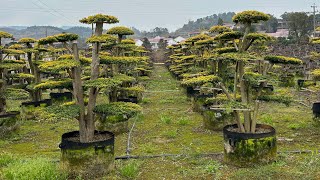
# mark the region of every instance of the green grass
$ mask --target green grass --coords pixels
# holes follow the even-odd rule
[[[197,155],[205,153],[212,153],[223,152],[223,136],[221,131],[212,131],[204,129],[201,115],[191,111],[191,103],[177,81],[169,73],[164,66],[155,66],[151,80],[147,85],[147,90],[144,94],[143,107],[143,112],[129,121],[131,126],[133,121],[137,121],[132,133],[131,146],[131,155],[183,154],[190,154],[191,156],[172,157],[123,161],[117,159],[115,170],[103,179],[215,179],[320,179],[319,169],[320,169],[319,156],[308,154],[304,155],[294,154],[278,156],[277,162],[264,166],[259,166],[252,168],[239,168],[223,163],[223,157],[202,157]],[[65,118],[60,118],[52,120],[43,117],[41,121],[21,121],[19,130],[0,140],[0,174],[17,174],[17,177],[24,175],[26,169],[36,173],[42,166],[36,167],[35,162],[49,169],[46,174],[54,176],[60,173],[56,168],[57,163],[52,163],[59,160],[61,153],[58,147],[63,133],[70,131],[78,130],[77,120]],[[262,103],[258,118],[258,122],[272,125],[277,130],[277,137],[290,140],[278,141],[278,151],[305,150],[320,150],[320,134],[319,127],[312,118],[312,111],[296,103],[288,107],[275,103]],[[115,156],[125,156],[127,141],[127,133],[115,137]],[[10,110],[19,110],[20,101],[10,101]],[[305,98],[300,94],[295,94],[295,89],[288,89],[290,93],[294,93],[295,99]],[[102,103],[107,101],[104,96],[100,96],[97,102]],[[30,165],[34,169],[29,169],[25,166]],[[31,162],[33,158],[37,160]]]
[[[15,159],[17,160],[11,159],[6,159],[7,163],[8,163],[2,170],[2,178],[9,180],[28,180],[32,179],[45,180],[51,179],[60,180],[64,180],[67,178],[67,174],[65,173],[60,172],[60,171],[57,164],[50,161],[49,159],[45,158],[37,158],[35,159]],[[3,162],[3,158],[1,158],[2,163]]]

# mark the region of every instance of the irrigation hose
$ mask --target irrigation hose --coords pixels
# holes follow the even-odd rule
[[[195,154],[167,154],[149,155],[141,155],[133,156],[129,155],[125,156],[121,156],[115,157],[115,160],[120,160],[139,159],[150,159],[154,158],[173,157],[214,157],[221,156],[225,153],[219,152],[221,153],[213,153]],[[320,150],[313,150],[315,151],[309,150],[295,150],[291,151],[286,151],[276,152],[279,154],[316,154],[320,154]]]

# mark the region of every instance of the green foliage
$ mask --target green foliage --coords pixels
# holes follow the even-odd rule
[[[287,95],[266,95],[258,97],[258,100],[269,102],[273,102],[282,103],[288,106],[294,101],[292,97]]]
[[[253,41],[257,40],[264,41],[269,41],[273,39],[274,38],[266,34],[260,33],[250,33],[248,34],[247,34],[246,38]]]
[[[22,50],[23,51],[26,53],[34,53],[38,52],[38,50],[30,48],[27,48]]]
[[[217,52],[219,54],[230,53],[237,52],[237,49],[233,47],[225,47],[221,48],[218,48],[214,49],[214,52]]]
[[[113,27],[106,31],[108,32],[105,33],[109,34],[124,35],[133,35],[134,33],[134,31],[129,28],[122,26],[116,26],[118,27]]]
[[[15,50],[23,49],[23,46],[19,44],[14,44],[12,45],[11,45],[7,48],[10,49],[17,49]]]
[[[125,178],[129,179],[133,179],[138,175],[139,171],[139,165],[136,161],[132,161],[120,168],[120,174]]]
[[[214,39],[212,38],[207,38],[209,39],[200,40],[195,43],[195,44],[200,46],[201,45],[205,45],[214,44]]]
[[[43,89],[41,90],[50,89],[64,89],[64,88],[68,89],[72,89],[73,85],[72,87],[72,80],[70,79],[64,79],[62,80],[51,80],[45,81],[41,83],[34,86],[33,89],[37,90],[38,89]]]
[[[140,85],[136,86],[123,88],[121,89],[128,92],[141,93],[145,91],[145,88],[143,86]]]
[[[135,41],[132,39],[125,39],[120,42],[123,44],[135,44]],[[145,48],[143,47],[138,47],[140,48],[145,50]]]
[[[271,63],[276,64],[302,64],[302,60],[295,58],[291,57],[279,56],[268,55],[270,56],[265,56],[265,58],[263,58]]]
[[[181,83],[182,85],[187,86],[193,86],[193,87],[195,86],[202,85],[209,82],[215,82],[219,80],[219,78],[217,76],[213,75],[210,75],[206,76],[200,76],[188,79],[189,80],[183,80]]]
[[[178,124],[182,126],[184,126],[189,125],[191,121],[189,120],[191,119],[184,117],[182,117],[178,119]]]
[[[80,22],[85,24],[102,23],[112,24],[117,23],[119,22],[118,18],[117,18],[114,16],[101,14],[97,14],[95,15],[89,16],[81,19]]]
[[[13,100],[19,100],[28,99],[29,97],[29,93],[26,91],[22,89],[8,88],[7,88],[4,94],[4,97],[5,95],[6,99]]]
[[[195,36],[194,36],[187,39],[185,42],[195,42],[201,40],[210,39],[211,37],[205,34],[200,34]]]
[[[225,32],[221,34],[216,36],[216,37],[213,38],[216,40],[229,40],[240,39],[243,35],[243,33],[238,31],[233,31],[229,32]]]
[[[0,69],[15,70],[23,68],[25,66],[25,62],[18,60],[5,60],[1,63],[0,64]]]
[[[3,178],[7,179],[8,180],[28,180],[32,179],[43,180],[54,179],[59,180],[63,180],[67,178],[67,174],[60,173],[60,172],[56,164],[55,164],[49,160],[44,158],[36,158],[34,159],[22,160],[18,160],[9,164],[7,167],[3,169]]]
[[[115,44],[117,40],[118,39],[114,36],[108,34],[104,34],[100,36],[98,36],[94,35],[87,39],[86,42],[89,43],[98,43],[96,42],[103,43],[108,43]]]
[[[233,22],[238,23],[245,24],[258,23],[260,21],[268,21],[270,18],[270,16],[264,13],[257,11],[244,11],[239,13],[238,13],[232,18]]]
[[[62,34],[58,34],[54,36],[57,40],[59,42],[65,42],[77,40],[79,37],[77,34],[69,33],[60,33]]]
[[[262,74],[251,72],[245,72],[244,76],[243,77],[244,80],[248,82],[248,83],[252,85],[256,85],[259,84],[260,79],[261,80],[265,80],[265,78]]]
[[[37,40],[33,38],[22,38],[17,42],[22,43],[33,43],[37,42]]]
[[[225,32],[230,32],[233,30],[230,28],[225,26],[217,25],[212,27],[209,29],[210,34],[211,33],[217,33],[221,34]]]
[[[3,49],[3,51],[2,49],[3,53],[13,55],[20,55],[25,54],[25,52],[21,50],[11,49]]]
[[[320,69],[316,69],[312,71],[311,74],[314,80],[319,81],[320,79]]]
[[[59,41],[57,39],[55,36],[47,36],[49,37],[42,38],[38,40],[38,44],[41,45],[51,44]]]
[[[13,35],[3,31],[0,31],[0,38],[13,38]]]
[[[136,79],[134,77],[125,75],[126,74],[118,74],[114,76],[113,79],[117,81],[120,81],[122,83],[131,83],[136,81]]]
[[[149,59],[149,57],[131,57],[121,56],[117,57],[113,56],[100,56],[100,63],[103,64],[130,64],[137,63],[141,61],[145,61]]]
[[[222,60],[235,61],[235,62],[238,61],[243,61],[245,62],[251,60],[256,60],[256,57],[247,53],[225,53],[218,56],[218,60]]]
[[[97,78],[99,79],[92,80],[88,80],[84,82],[84,86],[87,87],[105,88],[110,89],[108,88],[113,88],[119,86],[122,82],[119,80],[112,78]]]
[[[45,113],[49,114],[50,118],[50,120],[57,121],[64,119],[65,120],[69,120],[78,116],[79,116],[80,109],[78,105],[65,103],[66,104],[59,105],[55,105],[48,107],[46,107],[44,111],[46,111]],[[49,119],[44,119],[47,120]]]
[[[124,102],[112,102],[114,103],[106,104],[102,104],[98,105],[94,108],[94,112],[101,114],[107,115],[118,116],[125,116],[129,118],[130,118],[136,115],[140,112],[142,111],[142,107],[134,103]]]
[[[91,64],[92,60],[91,58],[88,58],[81,56],[79,58],[81,64],[83,65],[87,65]],[[58,57],[58,60],[74,60],[74,56],[69,54],[64,54],[66,55],[62,55]]]
[[[19,73],[15,74],[12,74],[9,76],[15,79],[33,79],[34,77],[34,75],[26,73]]]
[[[172,120],[173,119],[169,116],[162,114],[160,116],[161,123],[162,122],[166,124],[171,124]]]
[[[58,73],[65,70],[73,68],[80,66],[80,63],[74,60],[70,59],[61,59],[59,60],[49,61],[45,61],[45,62],[40,64],[39,67],[40,70],[42,71],[49,72],[53,72]]]

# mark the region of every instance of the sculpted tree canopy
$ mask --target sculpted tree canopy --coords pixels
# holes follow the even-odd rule
[[[17,42],[20,43],[33,43],[37,42],[37,40],[33,38],[22,38]]]
[[[267,14],[257,11],[244,11],[239,13],[238,13],[232,18],[233,22],[238,23],[246,24],[257,23],[261,21],[268,21],[270,18],[271,17]]]
[[[0,39],[3,38],[13,38],[13,35],[9,33],[2,31],[0,31]]]
[[[114,24],[119,22],[118,18],[114,16],[101,14],[98,14],[90,16],[84,18],[80,20],[80,22],[86,24],[101,23]]]
[[[105,33],[109,34],[120,35],[133,35],[134,33],[134,31],[129,28],[128,28],[124,26],[118,26],[116,27],[111,28]]]
[[[226,32],[230,32],[233,30],[230,28],[225,26],[219,25],[215,26],[214,26],[209,29],[209,32],[212,33],[219,33],[220,34]]]

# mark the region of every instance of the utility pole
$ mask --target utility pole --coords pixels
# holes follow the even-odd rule
[[[317,7],[315,3],[310,7],[313,8],[313,22],[314,28],[313,35],[315,38],[316,32],[316,9]]]

